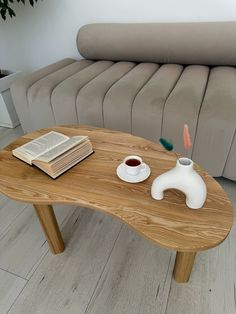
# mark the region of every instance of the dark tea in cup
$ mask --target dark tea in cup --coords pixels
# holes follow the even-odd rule
[[[136,167],[140,165],[141,163],[141,161],[135,158],[129,158],[131,159],[127,159],[125,162],[126,165],[132,167]]]

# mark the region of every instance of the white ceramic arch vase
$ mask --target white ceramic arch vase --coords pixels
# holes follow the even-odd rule
[[[164,195],[164,191],[168,189],[176,189],[182,191],[186,196],[186,204],[189,208],[196,209],[201,208],[204,204],[207,195],[207,191],[205,183],[201,177],[193,168],[193,160],[186,158],[178,159],[175,167],[159,176],[153,181],[151,190],[151,194],[154,199],[159,200],[163,199]]]

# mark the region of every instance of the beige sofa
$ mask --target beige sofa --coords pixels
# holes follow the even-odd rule
[[[217,23],[166,23],[144,24],[93,24],[82,27],[78,33],[77,42],[79,52],[85,59],[81,60],[67,59],[57,62],[27,76],[13,85],[12,93],[16,109],[25,132],[56,124],[88,124],[130,132],[157,142],[161,136],[171,139],[180,153],[185,154],[182,142],[182,131],[184,123],[188,123],[193,141],[192,158],[215,176],[224,176],[236,181],[236,138],[235,134],[236,122],[236,22],[221,22]]]

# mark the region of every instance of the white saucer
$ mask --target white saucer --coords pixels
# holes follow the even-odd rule
[[[126,182],[132,183],[136,183],[141,182],[145,180],[149,177],[151,172],[150,168],[146,163],[146,169],[142,171],[137,175],[134,176],[132,175],[127,174],[126,170],[125,169],[125,165],[126,164],[122,163],[117,168],[116,172],[118,177],[122,180]]]

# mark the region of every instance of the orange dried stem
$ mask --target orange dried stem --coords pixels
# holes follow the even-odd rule
[[[191,139],[188,126],[186,123],[184,126],[183,138],[184,140],[184,146],[186,150],[189,150],[191,147],[192,146]]]

